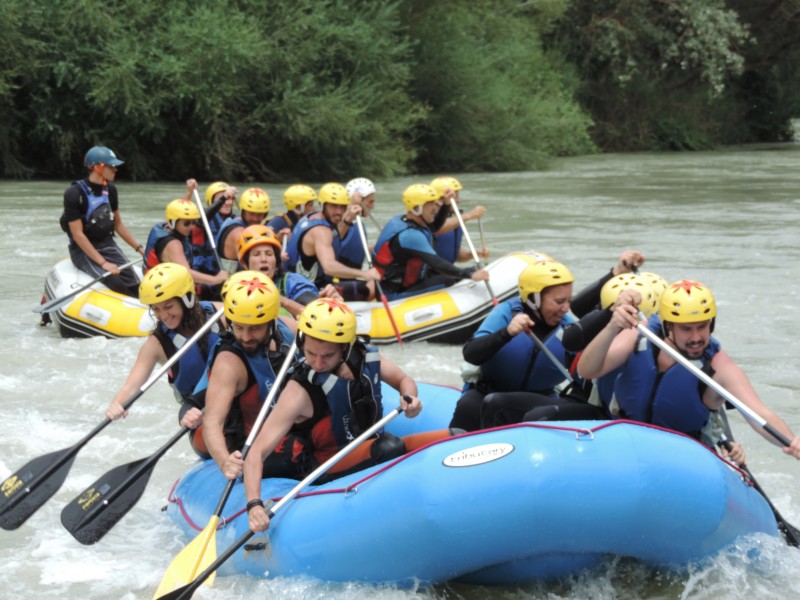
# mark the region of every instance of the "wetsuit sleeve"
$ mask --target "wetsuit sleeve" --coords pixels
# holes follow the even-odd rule
[[[110,208],[112,212],[116,212],[119,208],[119,203],[118,192],[116,186],[112,183],[108,183],[108,192],[109,202]]]
[[[397,243],[403,254],[409,258],[417,258],[427,264],[430,268],[439,273],[464,279],[469,278],[476,269],[475,267],[465,269],[461,269],[438,255],[422,233],[409,229],[400,233],[393,241]]]
[[[213,219],[226,201],[226,197],[222,196],[212,203],[212,205],[205,210],[205,213],[207,220]]]
[[[435,233],[439,231],[444,225],[447,218],[454,214],[450,208],[446,205],[442,205],[441,209],[437,213],[432,224],[430,226],[431,231]]]
[[[593,310],[599,307],[600,303],[600,293],[604,284],[613,277],[613,269],[608,273],[593,283],[584,288],[571,299],[571,310],[577,317],[581,318]]]
[[[563,332],[562,341],[564,348],[569,352],[578,352],[583,350],[594,338],[611,320],[612,312],[604,309],[598,309],[589,313],[576,322],[566,327]]]
[[[493,356],[506,344],[513,338],[505,327],[491,334],[477,336],[470,339],[463,347],[463,356],[466,361],[475,365],[481,365]]]

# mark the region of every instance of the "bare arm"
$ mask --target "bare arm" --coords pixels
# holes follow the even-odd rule
[[[417,386],[414,380],[388,358],[381,357],[381,378],[400,393],[401,398],[408,395],[412,400],[405,409],[406,417],[412,418],[418,415],[422,411],[422,406],[421,402],[417,396],[418,390]]]
[[[306,255],[314,255],[322,268],[327,275],[344,279],[353,279],[372,280],[380,278],[375,269],[364,270],[347,267],[336,259],[333,249],[333,236],[332,231],[325,227],[315,227],[303,236],[302,240],[303,250]]]
[[[638,333],[635,327],[638,322],[636,316],[636,308],[629,305],[624,305],[616,308],[609,323],[586,347],[582,353],[578,365],[578,374],[585,379],[598,378],[625,364],[635,347]]]
[[[225,421],[232,405],[234,397],[244,391],[248,378],[246,367],[239,357],[231,352],[220,352],[213,363],[209,377],[206,399],[203,433],[205,442],[210,454],[226,477],[232,479],[241,475],[241,451],[228,452],[223,429]]]
[[[787,438],[792,441],[791,446],[784,450],[800,459],[800,438],[796,437],[789,426],[760,399],[744,371],[735,363],[725,351],[722,350],[713,357],[711,365],[715,372],[713,378],[717,381],[736,398],[751,409]],[[723,405],[724,399],[711,388],[707,388],[704,394],[703,401],[709,408],[716,409]],[[783,446],[761,427],[747,419],[748,423],[761,435],[773,444]]]
[[[135,362],[125,382],[106,409],[105,416],[112,420],[127,416],[127,410],[124,410],[122,405],[146,382],[156,365],[166,362],[166,356],[161,345],[155,336],[150,335],[140,349]]]
[[[263,463],[295,423],[304,421],[313,416],[313,405],[305,389],[296,382],[290,380],[282,392],[275,406],[259,432],[245,460],[243,469],[245,490],[248,501],[261,498],[261,482],[263,474]],[[250,528],[257,532],[264,531],[269,527],[269,520],[263,507],[253,507],[248,514]]]
[[[222,270],[215,275],[211,275],[194,270],[187,261],[183,251],[183,247],[180,241],[176,239],[171,239],[162,249],[160,257],[161,262],[170,262],[184,266],[190,273],[195,283],[215,285],[223,282],[227,279],[228,275],[227,271]]]

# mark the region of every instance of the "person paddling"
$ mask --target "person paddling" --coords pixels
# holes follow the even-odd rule
[[[140,285],[139,301],[149,306],[157,321],[156,328],[141,347],[134,364],[125,382],[106,409],[105,416],[113,421],[125,417],[129,413],[122,408],[125,401],[144,384],[157,364],[163,364],[221,308],[221,304],[196,300],[195,284],[188,270],[184,266],[172,263],[162,263],[148,271]],[[224,324],[214,327],[179,359],[168,374],[169,381],[181,406],[178,419],[181,426],[196,429],[202,421],[202,413],[188,398],[203,375],[210,350],[217,342],[219,330],[224,329]]]
[[[238,266],[237,250],[239,237],[244,228],[249,225],[262,224],[266,221],[270,208],[270,197],[262,188],[247,188],[239,198],[240,216],[231,215],[219,228],[215,241],[222,264],[222,268],[230,273],[234,273]]]
[[[304,184],[296,184],[288,187],[283,194],[283,198],[287,211],[272,218],[267,224],[281,241],[290,236],[295,226],[303,216],[310,214],[314,211],[314,201],[318,198],[315,190],[309,186]]]
[[[469,249],[461,247],[464,234],[453,208],[453,203],[460,205],[461,201],[460,192],[463,188],[462,184],[455,178],[447,176],[440,176],[431,181],[430,185],[434,188],[439,196],[442,206],[432,227],[434,234],[435,249],[438,255],[452,263],[471,261],[473,257]],[[462,214],[462,220],[466,222],[482,218],[486,212],[485,206],[477,205],[471,210]],[[477,250],[478,256],[484,260],[489,258],[489,249],[482,247]]]
[[[296,471],[291,477],[300,480],[383,417],[382,380],[399,392],[403,409],[409,419],[417,416],[422,409],[414,380],[388,359],[380,356],[377,349],[356,336],[356,319],[354,313],[342,302],[330,299],[319,299],[306,306],[298,319],[298,344],[305,358],[293,366],[288,381],[275,406],[258,435],[245,461],[244,474],[249,523],[253,531],[265,531],[270,524],[261,499],[261,478],[278,476],[267,461],[279,445],[285,445],[284,436],[291,434]],[[326,480],[401,456],[407,449],[402,440],[384,431],[357,448],[328,472]]]
[[[118,168],[125,163],[118,158],[112,150],[104,146],[93,146],[85,155],[84,164],[87,174],[83,179],[74,182],[64,191],[63,212],[60,219],[61,228],[69,237],[69,252],[72,263],[79,269],[94,277],[99,277],[108,272],[113,274],[105,279],[105,283],[111,290],[134,297],[138,296],[139,279],[131,269],[120,270],[120,266],[129,262],[113,237],[117,234],[139,254],[144,254],[144,246],[139,243],[123,222],[119,209],[118,191],[114,184]]]
[[[718,432],[714,431],[714,412],[724,408],[724,398],[712,389],[700,384],[696,376],[673,359],[668,353],[660,351],[636,329],[639,321],[636,305],[624,304],[614,310],[611,321],[584,350],[577,367],[581,377],[598,378],[616,369],[621,371],[614,384],[614,394],[622,417],[650,423],[685,433],[713,447],[718,441]],[[697,281],[681,280],[670,285],[661,295],[658,315],[652,315],[645,326],[689,360],[699,362],[705,372],[779,432],[792,441],[783,451],[800,460],[800,436],[796,436],[784,421],[762,402],[744,372],[730,357],[712,335],[717,314],[715,298],[708,287]],[[752,426],[770,442],[781,446],[769,433],[751,422]]]

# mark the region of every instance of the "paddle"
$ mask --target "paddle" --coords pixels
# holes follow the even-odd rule
[[[0,484],[0,527],[6,530],[17,529],[60,488],[66,478],[77,453],[96,435],[113,421],[107,418],[72,447],[45,455],[35,459],[22,467]],[[224,310],[220,309],[144,384],[122,406],[126,410],[148,389],[182,357],[185,352],[222,316]]]
[[[217,266],[221,269],[222,264],[218,253],[215,240],[213,235],[198,192],[196,188],[193,191],[193,195],[201,216],[201,218],[206,236],[212,249],[214,256],[217,262]]]
[[[485,248],[486,246],[484,234],[484,229],[482,223],[482,221],[479,217],[477,220],[478,224],[481,246]]]
[[[771,435],[787,448],[791,442],[781,433],[717,382],[693,364],[676,350],[641,323],[637,323],[637,330],[650,340],[654,344],[671,356],[676,361],[736,408],[746,417],[757,424],[765,431]],[[645,320],[644,316],[640,311],[639,320]]]
[[[402,412],[402,408],[399,406],[352,441],[301,481],[289,492],[285,495],[273,506],[266,513],[271,520],[278,511],[294,498],[306,487],[326,472],[348,454],[382,428]],[[156,595],[153,600],[186,600],[192,597],[193,592],[199,588],[205,580],[211,577],[216,570],[255,534],[252,530],[248,530],[227,549],[196,578],[187,585],[169,592],[163,595]]]
[[[564,365],[530,329],[526,329],[527,334],[534,344],[556,367],[569,383],[560,393],[560,396],[568,396],[576,400],[584,402],[588,401],[585,391],[578,382]]]
[[[206,526],[173,560],[163,578],[154,596],[156,598],[193,580],[198,572],[214,561],[216,556],[216,539],[215,535],[221,514],[233,488],[236,480],[231,478],[227,483],[219,500],[214,513]],[[263,423],[271,410],[272,405],[287,371],[293,362],[297,345],[294,341],[280,369],[241,451],[242,457],[246,457]],[[213,575],[209,579],[209,586],[213,581]]]
[[[764,498],[772,511],[780,530],[788,544],[794,547],[800,547],[800,531],[785,520],[756,480],[752,473],[745,464],[739,465],[739,467],[746,472],[753,486]],[[725,431],[718,444],[730,452],[731,444],[729,440],[733,440],[733,437],[728,420],[724,408],[718,411]]]
[[[62,525],[82,544],[90,545],[100,540],[138,501],[142,495],[158,460],[181,438],[190,431],[189,427],[184,427],[150,457],[116,467],[102,476],[64,507],[61,514]]]
[[[383,291],[379,280],[375,280],[376,287],[387,314],[388,317],[393,328],[400,347],[403,348],[403,342],[401,334],[390,309],[387,297]],[[366,236],[363,224],[361,220],[360,215],[356,215],[356,223],[367,262],[370,269],[374,268],[370,257],[370,253],[366,239]]]
[[[40,313],[49,313],[57,309],[70,302],[73,298],[97,283],[112,275],[111,271],[103,274],[90,282],[74,289],[66,295],[39,305],[33,308],[33,312]],[[142,257],[119,266],[120,270],[126,269],[142,261]]]
[[[462,230],[476,265],[479,269],[483,269],[483,265],[476,251],[457,204],[455,197],[450,200],[450,205],[457,218],[459,225]],[[499,303],[497,298],[493,291],[489,280],[485,280],[484,282],[489,293],[490,294],[493,305],[497,306]]]

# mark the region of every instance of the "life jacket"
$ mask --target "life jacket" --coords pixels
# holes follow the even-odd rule
[[[487,361],[480,365],[481,378],[493,392],[527,391],[553,396],[557,395],[554,388],[565,379],[560,369],[551,359],[538,349],[527,335],[522,333],[515,336]],[[491,334],[508,325],[514,316],[523,312],[523,306],[520,298],[513,298],[495,307],[480,327],[476,335],[483,333]],[[568,368],[575,354],[567,352],[562,343],[563,329],[575,320],[566,314],[559,323],[542,342],[563,365]]]
[[[307,293],[312,293],[318,297],[319,292],[316,286],[305,277],[297,273],[290,272],[276,275],[275,283],[281,295],[291,300],[297,301],[300,296]]]
[[[273,230],[276,234],[283,229],[287,228],[292,231],[299,220],[299,218],[295,212],[286,212],[278,215],[271,219],[266,225]]]
[[[262,406],[276,378],[276,373],[284,362],[294,338],[294,333],[278,318],[277,341],[278,351],[262,350],[253,354],[246,352],[235,340],[232,334],[228,333],[221,335],[217,343],[212,349],[205,372],[195,387],[193,395],[202,407],[208,384],[208,377],[214,362],[222,351],[230,351],[237,355],[245,365],[248,373],[248,386],[242,393],[234,397],[223,428],[229,451],[241,449],[255,422]]]
[[[662,373],[658,372],[658,348],[651,344],[647,338],[640,336],[637,340],[636,347],[624,366],[614,386],[614,396],[623,416],[633,420],[650,423],[684,433],[699,439],[700,432],[708,421],[709,410],[703,402],[702,397],[705,387],[694,374],[680,364],[675,363]],[[697,364],[705,372],[712,375],[711,361],[721,348],[719,342],[713,337]],[[655,323],[661,323],[651,317],[648,326],[653,331]]]
[[[412,221],[408,220],[406,215],[397,215],[391,219],[382,230],[375,245],[373,253],[373,262],[375,266],[382,274],[382,280],[398,291],[405,289],[423,280],[427,274],[427,266],[420,258],[412,258],[403,263],[393,255],[391,248],[392,240],[406,230],[414,230],[420,232],[430,248],[430,253],[435,253],[433,246],[433,235],[429,229],[421,227]]]
[[[217,211],[210,220],[208,220],[210,231],[216,242],[216,237],[221,227],[225,221],[229,217],[225,217]]]
[[[232,274],[236,272],[239,268],[238,257],[233,259],[223,256],[226,239],[235,228],[242,227],[246,228],[249,225],[240,217],[235,217],[231,216],[224,220],[217,233],[215,241],[220,255],[220,260],[222,263],[221,268]]]
[[[463,230],[459,227],[448,232],[440,234],[434,232],[434,245],[436,252],[439,256],[452,263],[457,263],[463,237]]]
[[[191,239],[192,257],[190,264],[193,269],[204,273],[213,274],[217,273],[219,270],[212,246],[207,237],[204,227],[200,226],[195,226],[192,231]]]
[[[114,215],[110,204],[108,186],[104,185],[100,194],[96,196],[86,180],[80,180],[75,182],[80,188],[87,201],[87,208],[82,218],[84,234],[94,243],[106,240],[114,234]],[[68,227],[62,221],[62,229],[69,233]]]
[[[345,265],[352,268],[361,269],[366,256],[357,225],[354,223],[349,229],[344,237],[341,241],[340,251],[337,259]]]
[[[320,288],[332,282],[333,278],[324,272],[315,257],[306,256],[302,251],[302,239],[313,227],[326,227],[332,230],[333,236],[333,250],[337,260],[341,250],[341,242],[337,230],[319,211],[305,216],[300,219],[294,229],[287,246],[288,259],[286,263],[286,270],[299,273],[307,278]]]
[[[314,416],[293,428],[292,432],[298,435],[305,435],[309,442],[309,450],[318,464],[325,461],[380,419],[383,415],[380,368],[380,357],[378,349],[359,340],[354,345],[346,362],[355,376],[355,380],[344,379],[330,373],[317,373],[303,360],[293,367],[292,379],[304,381],[306,389],[311,385],[319,393],[310,393]]]
[[[149,233],[144,252],[145,262],[145,272],[162,262],[157,253],[157,247],[160,241],[167,238],[175,239],[181,242],[184,256],[186,258],[187,264],[192,265],[192,246],[188,239],[174,231],[168,230],[165,223],[161,223],[154,226]]]
[[[182,402],[191,394],[199,380],[203,376],[210,350],[216,345],[219,338],[219,322],[211,328],[205,340],[200,340],[185,352],[178,361],[173,365],[168,374],[168,379],[174,390],[178,400]],[[160,321],[153,334],[160,343],[168,360],[186,343],[187,338],[175,331],[168,328]],[[216,312],[216,307],[210,302],[201,301],[200,306],[208,319]]]

